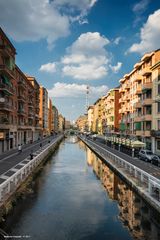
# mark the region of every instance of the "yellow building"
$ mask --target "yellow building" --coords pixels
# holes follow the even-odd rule
[[[88,107],[88,129],[91,133],[93,130],[93,118],[94,106],[92,105]]]
[[[120,107],[119,100],[120,97],[119,88],[113,88],[115,89],[111,89],[104,98],[104,110],[105,108],[104,116],[104,120],[103,124],[104,124],[103,130],[106,134],[111,133],[119,132],[119,127],[120,115],[119,111]]]
[[[153,120],[155,117],[153,109],[154,109],[154,105],[159,105],[154,103],[155,101],[154,96],[158,90],[157,85],[154,84],[155,79],[154,71],[158,74],[158,70],[154,70],[156,68],[151,68],[154,66],[160,61],[160,50],[156,50],[156,51],[146,54],[142,57],[140,62],[136,63],[133,70],[129,74],[125,74],[123,78],[120,81],[121,86],[120,89],[121,96],[120,101],[121,106],[120,111],[122,118],[120,126],[121,130],[124,134],[132,136],[136,136],[139,140],[143,141],[148,149],[152,149],[154,151],[155,147],[151,138],[151,132],[153,125]]]
[[[65,119],[60,113],[58,116],[58,126],[59,132],[63,132],[65,128]]]
[[[49,99],[48,102],[48,128],[49,134],[52,134],[54,130],[54,125],[53,112],[53,108],[51,99]]]
[[[83,132],[89,130],[87,129],[88,127],[88,122],[87,124],[88,120],[88,116],[87,115],[83,115],[79,117],[76,121],[76,125],[79,131]]]

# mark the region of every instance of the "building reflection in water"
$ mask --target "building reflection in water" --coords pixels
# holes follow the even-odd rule
[[[135,239],[146,240],[160,240],[160,214],[151,207],[138,195],[132,190],[132,188],[123,181],[105,164],[87,147],[87,161],[88,165],[92,165],[94,171],[97,176],[101,181],[107,192],[110,199],[116,200],[119,208],[119,217],[123,223],[130,231],[132,235]]]

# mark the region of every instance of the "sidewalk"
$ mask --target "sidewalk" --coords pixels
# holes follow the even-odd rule
[[[139,158],[133,158],[130,156],[124,153],[120,152],[117,150],[107,146],[106,144],[101,143],[97,141],[93,141],[92,139],[88,138],[81,137],[81,138],[98,151],[102,153],[105,157],[106,153],[106,150],[112,153],[128,162],[146,172],[159,179],[160,179],[160,168],[151,164],[138,159]]]
[[[31,146],[33,146],[37,144],[38,142],[39,144],[42,143],[51,138],[53,138],[56,136],[49,136],[45,138],[40,140],[34,141],[36,142],[26,144],[22,146],[22,150],[24,150]],[[18,147],[14,149],[12,149],[1,154],[0,155],[0,160],[9,156],[13,154],[18,152]]]
[[[30,155],[32,151],[33,154],[41,148],[40,145],[41,142],[42,144],[42,148],[44,148],[48,143],[48,141],[52,141],[52,142],[57,140],[57,138],[61,135],[55,135],[57,136],[52,137],[54,136],[49,137],[37,142],[35,142],[32,144],[27,145],[23,148],[21,153],[19,153],[17,149],[11,154],[11,152],[8,152],[8,154],[3,156],[1,156],[0,163],[0,175],[12,168],[12,167],[16,165],[22,161]]]

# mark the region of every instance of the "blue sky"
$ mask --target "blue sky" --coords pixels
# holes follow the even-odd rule
[[[51,0],[0,0],[0,7],[1,11],[0,20],[1,26],[13,43],[17,50],[16,63],[25,73],[35,76],[38,82],[48,89],[50,97],[61,113],[69,120],[76,120],[77,117],[85,112],[85,93],[86,85],[90,85],[89,103],[92,104],[100,96],[104,95],[108,89],[118,86],[119,80],[126,73],[132,70],[134,64],[138,61],[144,53],[160,48],[160,0],[111,0]]]

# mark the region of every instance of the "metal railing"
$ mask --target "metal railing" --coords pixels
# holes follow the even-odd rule
[[[26,179],[33,171],[42,161],[48,154],[52,147],[56,145],[58,141],[60,141],[61,140],[63,136],[61,134],[56,140],[54,139],[49,143],[43,147],[43,148],[36,151],[36,156],[34,156],[32,160],[29,158],[24,159],[24,160],[15,166],[11,169],[1,175],[0,174],[0,178],[3,182],[0,185],[0,206],[7,200]],[[11,172],[10,171],[14,172],[15,171],[12,176],[8,177],[7,173]],[[16,168],[16,166],[22,166],[20,169]],[[4,178],[4,182],[3,180]]]
[[[142,185],[150,196],[151,197],[155,199],[159,202],[160,202],[160,180],[157,178],[146,172],[138,167],[137,167],[131,163],[127,162],[127,161],[102,147],[92,141],[87,139],[88,142],[90,142],[96,146],[105,150],[105,157],[108,157],[109,162],[112,162],[112,165],[116,166],[118,168],[123,168],[121,169],[126,171],[126,173],[127,173],[135,179],[132,180],[138,180],[138,184]],[[155,195],[155,190],[159,190],[159,194],[158,199]],[[99,152],[96,152],[103,158],[104,158],[103,154]],[[85,141],[87,140],[82,139],[84,141]],[[91,144],[90,147],[92,148]],[[88,143],[86,144],[90,145]]]

